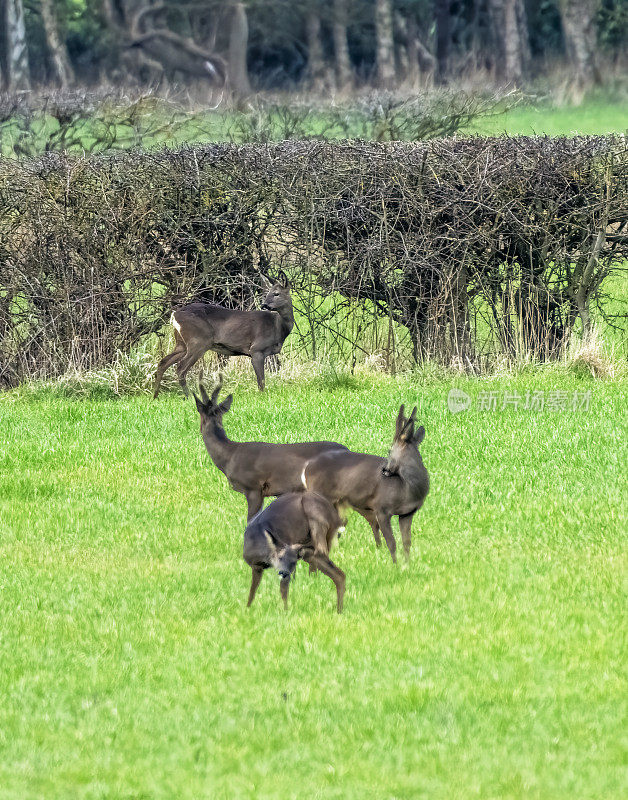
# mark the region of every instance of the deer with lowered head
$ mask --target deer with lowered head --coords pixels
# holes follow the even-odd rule
[[[264,570],[273,566],[280,576],[280,589],[285,608],[287,609],[289,584],[297,563],[300,558],[310,564],[310,569],[317,569],[330,577],[335,582],[337,593],[337,612],[341,613],[345,588],[345,575],[329,558],[329,552],[334,538],[342,523],[337,511],[329,501],[319,495],[309,492],[284,494],[253,517],[248,523],[244,534],[243,557],[252,569],[252,579],[247,606],[252,604]]]
[[[223,416],[231,407],[234,395],[230,394],[222,402],[218,402],[221,386],[220,382],[209,397],[203,385],[199,383],[199,395],[194,394],[201,425],[201,434],[210,457],[217,468],[224,473],[233,489],[245,495],[248,508],[247,519],[251,519],[262,507],[263,498],[303,491],[301,476],[307,462],[322,452],[348,450],[342,444],[327,441],[289,444],[277,444],[258,442],[234,442],[227,437],[222,421]]]
[[[161,382],[165,371],[175,364],[179,382],[184,393],[188,395],[186,376],[191,367],[209,350],[228,356],[245,355],[251,358],[260,391],[265,389],[264,364],[266,357],[278,354],[294,325],[293,308],[287,276],[281,271],[277,282],[272,283],[264,277],[268,291],[260,310],[238,310],[207,303],[192,303],[172,313],[171,322],[174,329],[175,349],[159,362],[155,376],[154,399],[158,396]]]
[[[337,509],[348,506],[352,507],[368,520],[371,525],[378,547],[380,528],[394,563],[396,563],[396,543],[391,524],[392,517],[398,516],[405,555],[409,560],[411,541],[411,525],[414,514],[421,508],[429,489],[429,478],[418,448],[424,437],[426,429],[422,426],[415,430],[417,408],[406,418],[403,404],[397,417],[394,439],[388,458],[348,451],[322,453],[308,462],[302,474],[302,483],[305,490],[315,492],[327,498]]]

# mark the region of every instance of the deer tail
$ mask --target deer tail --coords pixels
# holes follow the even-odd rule
[[[170,323],[178,334],[180,335],[181,333],[181,329],[180,325],[176,319],[176,315],[175,317],[176,312],[172,312],[170,319]]]

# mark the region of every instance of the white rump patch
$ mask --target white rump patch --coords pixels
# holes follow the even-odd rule
[[[175,312],[173,312],[171,316],[170,321],[171,325],[175,328],[178,333],[181,334],[181,327],[179,323],[177,321],[175,316]]]
[[[307,464],[303,469],[301,475],[301,481],[303,486],[307,491],[306,476],[305,478],[306,468]]]

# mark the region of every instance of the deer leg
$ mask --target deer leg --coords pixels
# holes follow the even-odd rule
[[[264,369],[265,354],[259,352],[254,352],[251,356],[252,365],[257,379],[259,390],[263,392],[265,388]]]
[[[381,547],[381,538],[378,524],[376,515],[372,512],[368,511],[357,511],[368,522],[371,527],[374,537],[377,548]]]
[[[247,502],[247,523],[261,510],[263,503],[263,498],[260,492],[250,492],[245,495]]]
[[[172,365],[184,357],[186,350],[186,346],[182,339],[179,337],[176,342],[175,350],[160,360],[155,374],[154,399],[158,397],[161,381],[166,370]]]
[[[324,526],[320,522],[314,521],[310,523],[309,530],[316,554],[320,554],[324,557],[328,556],[331,544],[328,526]],[[313,563],[309,561],[309,574],[317,572],[317,566]]]
[[[391,517],[378,514],[377,517],[377,521],[385,540],[391,555],[393,563],[397,564],[396,553],[396,543],[391,524]]]
[[[336,585],[337,595],[337,609],[338,613],[342,612],[346,580],[344,572],[337,567],[328,557],[314,553],[310,555],[303,556],[303,559],[314,565],[318,569],[332,579]]]
[[[260,567],[252,567],[252,580],[247,604],[247,608],[251,606],[263,574],[263,569]]]
[[[290,575],[282,578],[280,582],[280,590],[284,605],[284,609],[287,610],[288,606],[288,595],[290,580]]]
[[[312,541],[314,545],[315,553],[326,557],[329,553],[329,546],[328,535],[329,527],[315,520],[310,523],[309,530]]]
[[[411,538],[411,528],[414,511],[413,513],[399,516],[399,524],[406,560],[409,560],[410,556]]]
[[[203,347],[197,347],[196,349],[188,350],[184,358],[179,363],[177,367],[177,373],[180,385],[185,396],[189,397],[189,392],[187,387],[186,378],[187,373],[192,366],[199,360],[206,351],[207,348]]]

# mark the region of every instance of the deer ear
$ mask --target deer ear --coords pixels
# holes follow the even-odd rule
[[[277,556],[277,548],[274,539],[270,533],[266,530],[264,530],[264,534],[271,554],[271,557],[276,558]]]
[[[279,275],[279,282],[283,288],[287,289],[288,287],[289,289],[289,282],[288,278],[286,274],[283,270],[280,270]]]
[[[194,392],[193,395],[196,405],[198,412],[202,414],[206,412],[206,406],[202,399],[198,397]]]
[[[423,440],[425,436],[425,430],[424,426],[421,425],[414,435],[414,443],[418,446]]]
[[[395,438],[398,438],[401,434],[406,422],[404,414],[405,410],[403,403],[400,408],[396,422],[395,434]]]
[[[414,422],[416,422],[417,409],[416,405],[413,409],[409,418],[409,420],[411,420]]]
[[[214,388],[212,393],[211,400],[211,404],[212,406],[216,405],[218,397],[220,393],[222,386],[221,380]],[[204,397],[207,397],[206,392]]]
[[[414,433],[414,423],[412,420],[408,420],[401,433],[399,437],[400,441],[408,442],[412,441]]]
[[[198,387],[199,394],[200,398],[204,405],[208,405],[210,401],[209,397],[205,388],[201,380],[199,380]]]
[[[229,394],[225,400],[220,404],[219,409],[222,413],[227,413],[232,405],[233,399],[233,394]]]
[[[262,281],[262,285],[264,288],[268,289],[274,285],[272,281],[270,280],[268,276],[263,273],[260,272],[261,277]]]

